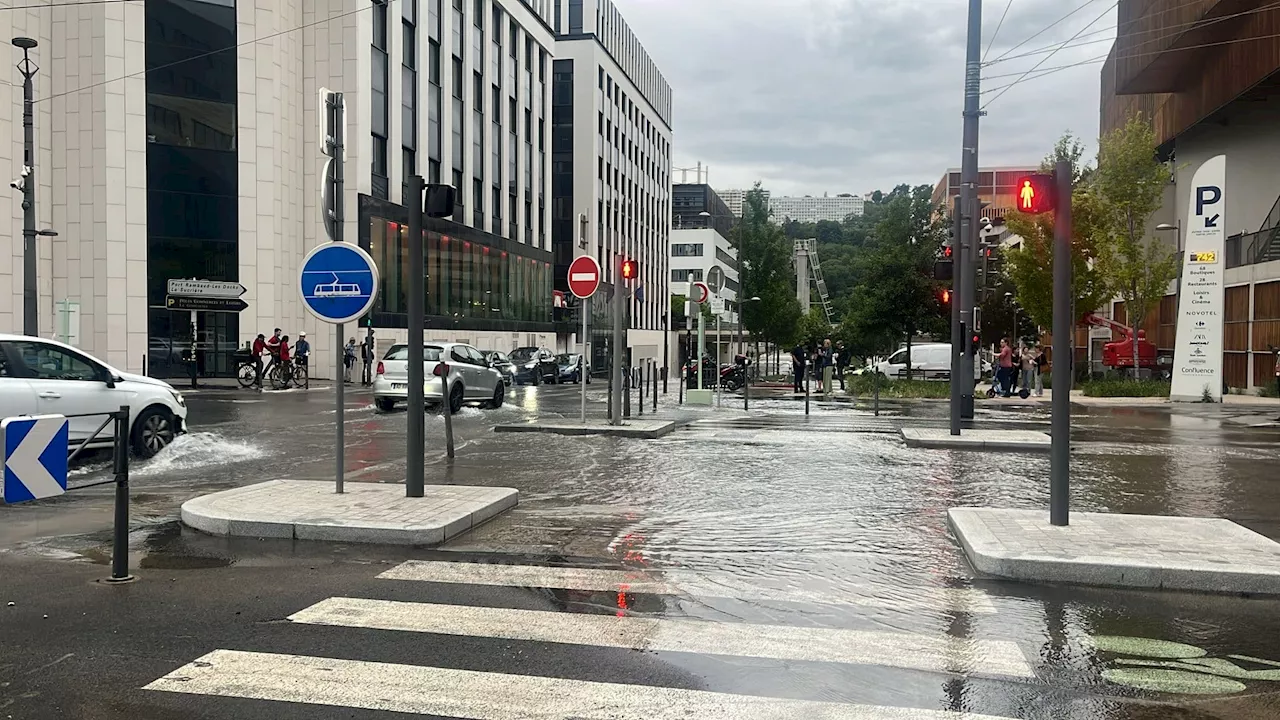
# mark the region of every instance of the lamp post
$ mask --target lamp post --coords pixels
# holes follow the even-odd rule
[[[23,76],[23,104],[24,160],[21,176],[13,185],[23,193],[22,207],[24,212],[23,225],[24,251],[24,299],[23,334],[30,336],[38,336],[37,248],[36,243],[37,232],[36,222],[34,158],[33,93],[33,78],[39,67],[29,58],[29,52],[38,46],[37,40],[25,37],[14,37],[11,44],[23,51],[23,58],[16,67]]]
[[[1019,340],[1018,333],[1019,333],[1018,314],[1019,308],[1017,304],[1013,299],[1014,295],[1012,292],[1005,292],[1004,296],[1006,300],[1011,306],[1013,310],[1013,322],[1011,338],[1015,342]]]

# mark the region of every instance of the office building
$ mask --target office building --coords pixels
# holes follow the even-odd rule
[[[615,284],[623,256],[638,260],[640,272],[635,297],[630,300],[627,342],[632,364],[654,361],[670,368],[665,325],[669,311],[669,245],[671,221],[671,88],[611,0],[567,0],[557,3],[552,22],[556,34],[552,108],[552,237],[557,290],[567,290],[567,267],[576,255],[593,254],[601,264],[605,283]],[[598,324],[592,338],[593,365],[604,361],[608,336]],[[593,318],[606,316],[604,292],[598,293]],[[571,328],[562,335],[567,342]]]
[[[1120,0],[1117,19],[1125,31],[1116,40],[1101,73],[1101,129],[1104,134],[1121,126],[1138,113],[1153,123],[1160,154],[1171,162],[1175,180],[1166,191],[1164,205],[1150,221],[1149,233],[1168,242],[1171,249],[1181,248],[1195,210],[1188,207],[1193,175],[1207,158],[1226,155],[1225,218],[1226,224],[1223,377],[1228,388],[1252,389],[1275,384],[1273,347],[1280,347],[1280,163],[1280,93],[1280,41],[1274,30],[1280,23],[1280,9],[1270,4],[1243,10],[1230,2],[1214,1],[1189,4],[1171,0]],[[1177,301],[1173,284],[1143,327],[1162,355],[1172,355],[1175,346]],[[1112,316],[1122,323],[1125,319],[1124,303],[1113,303]],[[1161,224],[1175,228],[1167,231],[1156,228]]]
[[[733,189],[725,189],[716,191],[720,198],[727,206],[732,214],[736,217],[741,218],[743,214],[743,208],[746,196],[751,190]],[[770,191],[766,190],[762,190],[767,207],[770,199]]]
[[[849,216],[859,216],[863,213],[865,201],[861,196],[844,195],[815,197],[811,196],[785,197],[772,197],[769,201],[772,221],[780,224],[786,221],[805,223],[815,223],[821,221],[843,222]]]
[[[736,322],[736,304],[739,287],[738,253],[729,240],[736,221],[727,205],[710,186],[703,184],[676,184],[672,191],[674,215],[670,252],[671,256],[670,280],[672,294],[687,295],[689,276],[696,282],[705,280],[713,267],[719,267],[725,280],[719,295],[730,304],[722,320],[727,323]]]
[[[57,237],[41,237],[37,287],[41,335],[61,337],[127,371],[185,376],[179,354],[192,340],[191,313],[166,309],[166,282],[173,277],[233,281],[245,285],[248,310],[236,313],[195,313],[198,369],[207,376],[232,373],[230,351],[262,331],[309,332],[315,376],[333,376],[335,349],[333,331],[303,310],[297,287],[298,264],[308,250],[328,240],[320,221],[320,87],[346,93],[345,240],[365,246],[380,264],[381,288],[370,318],[346,332],[359,337],[370,321],[383,345],[406,334],[407,244],[402,184],[414,172],[458,188],[460,202],[453,219],[426,222],[427,340],[460,340],[495,349],[554,344],[549,147],[553,12],[551,0],[279,0],[149,0],[145,3],[81,3],[1,13],[0,30],[38,40],[35,120],[38,227],[56,230]],[[11,252],[0,253],[0,331],[20,330],[23,304],[21,212],[10,218]],[[15,170],[22,165],[21,77],[15,72],[6,80],[19,86],[0,110],[1,154]]]

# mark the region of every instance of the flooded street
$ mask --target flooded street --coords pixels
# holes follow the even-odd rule
[[[1002,718],[1271,718],[1280,716],[1280,599],[1009,583],[976,576],[947,528],[946,510],[960,505],[1048,510],[1047,455],[908,450],[896,434],[902,426],[944,426],[945,404],[884,401],[879,415],[848,403],[814,403],[806,418],[802,400],[760,399],[745,414],[735,396],[720,411],[677,406],[674,395],[661,398],[658,416],[688,421],[684,428],[657,441],[492,432],[494,423],[576,416],[577,387],[514,388],[499,411],[465,410],[454,418],[458,458],[449,464],[440,446],[444,419],[434,414],[427,421],[427,483],[509,486],[520,490],[520,506],[434,551],[210,537],[177,526],[178,505],[195,495],[278,477],[332,481],[332,398],[329,393],[247,394],[216,392],[191,396],[192,433],[154,459],[133,465],[133,550],[140,591],[170,577],[167,593],[202,592],[238,597],[249,591],[272,608],[265,617],[286,617],[338,591],[373,602],[450,596],[450,607],[499,605],[581,615],[659,620],[641,644],[669,675],[677,686],[772,698],[979,713]],[[1198,408],[1080,409],[1073,428],[1072,509],[1084,511],[1225,517],[1280,540],[1280,432],[1242,428]],[[37,506],[0,508],[0,566],[99,575],[109,554],[110,487],[79,491]],[[347,482],[403,483],[405,413],[375,413],[366,394],[347,397]],[[365,628],[456,634],[489,620],[458,615],[444,628],[396,619],[393,606],[342,609],[345,624],[368,612]],[[467,632],[536,644],[544,663],[566,654],[563,636],[540,619]],[[978,411],[981,428],[1048,429],[1048,406],[985,404]],[[214,636],[190,652],[171,653],[152,667],[155,678],[213,648],[238,648]],[[740,641],[716,628],[756,627],[748,652],[730,650]],[[106,466],[93,460],[75,470],[72,485],[101,478]],[[564,577],[558,568],[594,568],[624,579]],[[303,653],[264,628],[267,640],[244,645]],[[408,560],[428,561],[389,580],[373,577]],[[604,387],[592,385],[588,412],[603,415]],[[480,652],[463,637],[441,657]],[[459,562],[494,564],[496,576],[463,569]],[[591,675],[577,660],[562,676]]]

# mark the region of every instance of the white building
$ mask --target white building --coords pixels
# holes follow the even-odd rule
[[[687,295],[689,274],[693,274],[693,282],[705,281],[714,266],[720,268],[724,278],[724,285],[718,295],[727,301],[726,312],[722,317],[723,323],[735,323],[737,319],[736,308],[740,281],[736,251],[727,239],[713,228],[699,229],[674,229],[671,234],[671,268],[670,275],[672,294]]]
[[[577,254],[593,254],[601,264],[606,284],[615,282],[622,257],[639,260],[641,297],[631,303],[628,341],[633,365],[652,360],[672,368],[662,353],[672,351],[663,325],[670,308],[668,248],[671,219],[671,88],[611,0],[567,0],[557,3],[552,27],[558,35],[555,49],[553,107],[553,233],[557,289],[567,289],[567,266]],[[597,293],[593,310],[593,365],[603,367],[609,315],[603,307],[605,293]]]
[[[729,208],[731,213],[735,216],[741,218],[743,214],[743,208],[746,196],[751,190],[733,189],[728,189],[724,190],[716,190],[716,192]],[[762,190],[767,208],[770,202],[770,191],[766,190]]]
[[[815,223],[821,221],[841,222],[848,216],[859,216],[863,214],[865,201],[863,197],[849,196],[825,196],[819,197],[804,196],[800,197],[775,197],[770,200],[771,220],[780,224],[786,220],[803,223]]]
[[[40,335],[71,336],[78,346],[124,369],[160,375],[186,373],[173,355],[191,340],[190,314],[166,309],[166,279],[190,277],[241,282],[249,308],[239,314],[197,313],[200,366],[206,375],[230,373],[230,349],[276,326],[293,336],[306,329],[313,345],[313,375],[332,376],[334,333],[304,312],[296,289],[298,264],[305,252],[327,239],[320,223],[319,87],[346,93],[345,239],[368,248],[380,264],[383,287],[369,320],[385,343],[406,328],[406,210],[400,203],[402,181],[414,172],[458,187],[461,204],[453,221],[427,221],[427,339],[459,339],[497,349],[554,343],[550,213],[550,78],[554,39],[550,0],[256,0],[150,0],[143,2],[37,6],[0,13],[0,31],[35,39],[37,227],[57,230],[57,238],[39,237],[38,298]],[[21,331],[23,312],[22,212],[17,194],[11,202],[9,251],[0,251],[0,331]],[[0,103],[0,153],[15,175],[22,164],[22,77],[13,72],[8,102]]]

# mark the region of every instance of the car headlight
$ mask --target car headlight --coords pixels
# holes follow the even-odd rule
[[[503,368],[502,367],[502,371],[508,374],[515,374],[515,367],[510,365]]]
[[[524,366],[525,368],[530,370],[534,369],[538,366],[538,362],[530,362]]]
[[[176,403],[179,407],[185,407],[185,401],[181,393],[175,390],[170,389],[170,392],[174,399]]]

